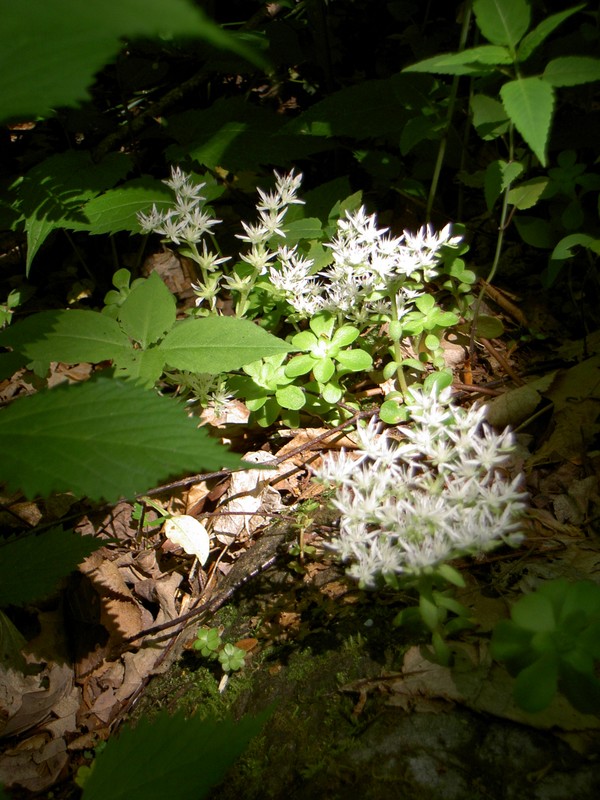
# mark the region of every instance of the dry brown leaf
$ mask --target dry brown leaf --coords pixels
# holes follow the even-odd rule
[[[269,486],[269,482],[277,478],[279,469],[252,469],[233,473],[227,491],[218,507],[221,513],[214,521],[213,532],[219,542],[227,545],[244,534],[248,536],[255,530],[269,521],[269,515],[275,513],[281,506],[280,494]],[[245,453],[242,459],[256,463],[267,463],[274,458],[263,451]],[[258,512],[264,511],[264,515]]]
[[[39,734],[19,742],[16,746],[7,749],[0,756],[0,782],[7,786],[18,785],[32,792],[40,792],[45,790],[55,782],[67,762],[66,744],[63,739],[52,739],[49,734]]]

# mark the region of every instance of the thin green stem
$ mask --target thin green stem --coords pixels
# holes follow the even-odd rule
[[[456,75],[452,81],[446,117],[446,121],[443,133],[440,142],[427,202],[425,218],[427,224],[430,220],[431,214],[437,191],[441,171],[444,161],[448,138],[453,119],[460,76]],[[460,38],[458,52],[462,52],[466,46],[472,11],[471,2],[467,2],[465,6]]]
[[[509,205],[508,198],[512,183],[510,182],[505,188],[502,199],[502,206],[498,230],[498,234],[493,263],[486,280],[480,291],[475,304],[470,339],[469,353],[472,357],[474,351],[478,317],[487,286],[491,283],[495,276],[500,260],[502,250],[504,234],[508,223],[509,213]],[[509,163],[514,159],[514,128],[511,122],[508,130],[509,138]]]

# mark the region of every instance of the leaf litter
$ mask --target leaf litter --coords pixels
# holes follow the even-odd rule
[[[70,763],[77,763],[78,755],[105,740],[137,701],[151,677],[167,672],[184,651],[188,621],[177,622],[198,607],[232,591],[225,582],[237,560],[245,574],[260,566],[260,545],[276,518],[292,514],[299,501],[315,496],[322,507],[321,489],[310,481],[310,467],[328,447],[354,449],[353,438],[309,428],[298,430],[272,454],[264,450],[246,453],[244,460],[271,463],[268,469],[240,471],[224,479],[201,481],[189,489],[168,492],[168,513],[194,518],[210,538],[210,567],[193,578],[188,554],[166,547],[164,535],[150,525],[141,531],[132,516],[132,504],[119,503],[102,518],[84,516],[77,530],[103,539],[106,544],[83,561],[78,574],[63,593],[33,615],[37,632],[26,645],[26,673],[9,668],[3,673],[1,734],[7,744],[0,758],[0,780],[16,782],[30,791],[43,791],[55,783]],[[472,566],[462,602],[471,607],[483,634],[507,614],[507,599],[536,587],[539,581],[558,577],[599,579],[600,559],[598,544],[586,534],[594,530],[599,504],[597,456],[587,452],[598,430],[599,356],[594,356],[568,369],[552,372],[505,393],[491,403],[492,420],[499,425],[525,426],[543,402],[552,405],[552,427],[527,443],[532,453],[525,458],[532,503],[525,546],[506,560]],[[542,729],[553,729],[582,751],[587,745],[586,734],[598,730],[598,719],[575,711],[559,696],[543,715],[526,715],[511,701],[511,677],[490,659],[485,641],[465,635],[457,645],[459,657],[453,670],[426,661],[419,647],[408,648],[400,671],[340,686],[339,691],[357,696],[354,712],[359,719],[374,692],[385,694],[387,705],[408,711],[441,714],[460,704],[476,712]],[[308,533],[305,544],[317,545],[315,557],[290,562],[326,614],[341,615],[361,602],[359,594],[322,554],[321,536]],[[239,640],[250,653],[260,652],[271,644],[300,643],[315,631],[295,602],[283,603],[274,596],[273,611],[262,618],[262,632]],[[53,517],[49,504],[33,503],[12,495],[3,507],[33,525]],[[129,642],[137,633],[172,624],[164,630]],[[73,506],[72,498],[55,511],[58,518]],[[81,380],[78,372],[65,371],[66,380]],[[495,596],[486,596],[486,585],[491,579]],[[477,573],[485,567],[489,576],[481,583]],[[234,424],[244,424],[248,417],[241,413]],[[273,548],[264,548],[265,557],[272,558]],[[156,518],[149,510],[148,524]],[[24,383],[16,391],[29,391]]]

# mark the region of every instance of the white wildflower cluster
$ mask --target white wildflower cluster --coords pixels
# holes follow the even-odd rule
[[[279,248],[278,264],[270,267],[270,279],[300,315],[308,317],[322,310],[329,311],[355,323],[364,324],[375,314],[389,314],[394,301],[396,318],[409,311],[415,297],[421,293],[422,284],[437,278],[441,249],[445,246],[456,247],[462,238],[453,236],[449,225],[436,234],[431,226],[424,227],[415,235],[406,232],[398,237],[389,236],[387,228],[378,228],[376,214],[368,215],[362,207],[354,212],[346,212],[345,218],[339,220],[335,238],[325,246],[331,248],[332,262],[327,268],[317,274],[313,274],[313,261],[301,257],[295,248]]]
[[[175,194],[175,205],[162,212],[154,204],[149,214],[138,213],[137,217],[143,233],[157,233],[163,235],[176,245],[198,243],[204,235],[210,232],[213,227],[222,221],[214,218],[204,207],[206,199],[201,193],[206,183],[195,183],[193,179],[178,167],[173,167],[171,171],[171,179],[163,181]],[[215,261],[211,259],[212,269],[216,264],[228,259],[222,259]],[[205,247],[205,256],[208,257]]]
[[[237,238],[251,245],[250,252],[240,255],[241,259],[252,266],[256,273],[260,275],[265,274],[272,259],[276,258],[277,252],[269,250],[268,243],[272,236],[277,235],[285,238],[285,232],[281,227],[290,205],[305,203],[296,196],[302,180],[302,175],[294,175],[293,169],[288,175],[279,175],[275,170],[276,184],[272,193],[257,189],[260,199],[256,206],[259,216],[258,222],[254,224],[242,223],[245,234],[236,234]]]
[[[521,487],[521,475],[510,481],[504,469],[515,447],[512,432],[495,433],[484,421],[485,407],[465,409],[450,406],[450,391],[426,393],[411,389],[411,397],[406,403],[415,425],[399,428],[403,441],[394,439],[371,421],[367,428],[358,429],[359,457],[355,460],[345,453],[338,457],[328,456],[316,474],[318,480],[337,487],[334,503],[341,514],[339,535],[329,543],[343,561],[353,562],[347,571],[363,586],[373,588],[383,579],[415,578],[459,556],[483,553],[503,543],[514,546],[521,541],[520,518],[525,506],[526,494]]]

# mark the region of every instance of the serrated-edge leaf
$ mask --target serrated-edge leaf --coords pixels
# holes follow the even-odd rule
[[[537,157],[542,165],[547,165],[546,151],[554,105],[554,91],[549,83],[537,77],[519,78],[504,84],[499,90],[506,112],[525,141]]]
[[[542,21],[522,39],[517,50],[517,57],[519,61],[523,62],[527,60],[533,53],[560,24],[574,14],[586,7],[584,3],[564,11],[551,15]]]
[[[121,0],[107,13],[105,0],[88,0],[84,3],[74,3],[70,0],[54,0],[50,3],[40,3],[36,0],[20,0],[19,5],[5,3],[0,38],[0,119],[29,118],[50,113],[57,106],[74,105],[88,97],[88,88],[92,83],[94,74],[120,51],[123,37],[139,36],[152,37],[163,33],[203,38],[215,46],[237,52],[263,68],[267,64],[259,52],[245,44],[239,37],[232,36],[186,0],[140,0]]]
[[[175,368],[214,374],[234,370],[267,356],[288,352],[292,349],[290,345],[265,331],[251,321],[230,317],[210,317],[180,322],[167,334],[159,346],[160,351],[164,354],[166,363]]]
[[[25,176],[20,189],[21,209],[24,216],[27,241],[26,273],[28,273],[34,257],[48,235],[57,228],[65,228],[71,230],[89,230],[89,222],[83,209],[84,204],[104,189],[112,186],[127,174],[131,165],[130,157],[120,153],[111,153],[99,163],[92,162],[89,152],[69,150],[63,153],[54,154],[32,168]]]
[[[181,712],[172,716],[160,711],[151,721],[142,718],[134,728],[125,727],[116,738],[111,738],[102,752],[97,756],[93,770],[85,785],[82,800],[158,800],[183,800],[206,797],[210,788],[222,780],[227,770],[243,751],[252,737],[258,733],[268,716],[268,711],[256,717],[243,717],[240,721],[227,720],[219,721],[197,715],[186,720]]]
[[[558,87],[575,86],[600,80],[600,59],[587,56],[567,56],[554,59],[547,64],[542,75],[543,79],[552,85]]]
[[[529,28],[531,16],[530,6],[527,0],[475,0],[473,7],[478,28],[486,39],[496,45],[507,46],[514,52],[518,43]]]
[[[29,317],[0,333],[0,345],[12,347],[32,360],[51,361],[61,361],[66,363],[89,362],[97,363],[106,360],[111,360],[130,349],[130,342],[115,320],[98,312],[87,310],[76,309],[41,312]]]
[[[122,231],[128,231],[132,233],[140,233],[141,229],[137,216],[141,212],[149,212],[153,205],[160,211],[164,211],[171,207],[174,202],[172,193],[162,182],[148,177],[143,177],[131,180],[114,189],[110,189],[86,203],[83,210],[89,221],[89,232],[94,235],[101,234],[112,234]]]
[[[21,489],[26,496],[49,495],[56,491],[67,491],[96,500],[114,501],[123,496],[130,497],[144,492],[172,475],[238,466],[239,459],[216,443],[188,417],[184,407],[171,398],[161,397],[132,383],[109,378],[100,378],[80,385],[65,385],[17,400],[0,413],[0,435],[4,450],[0,465],[0,479],[15,489]]]
[[[147,279],[137,284],[131,291],[119,309],[118,321],[125,333],[146,348],[163,336],[166,332],[172,328],[176,320],[176,302],[173,295],[156,272],[152,272]]]
[[[523,182],[510,190],[508,194],[508,203],[515,206],[518,210],[526,210],[535,206],[549,183],[549,178],[541,176]]]
[[[59,580],[68,575],[88,556],[103,545],[102,541],[91,536],[85,536],[56,527],[39,534],[33,532],[23,535],[2,540],[0,544],[0,607],[11,605],[23,605],[45,597],[54,589]]]
[[[512,63],[511,55],[506,48],[495,45],[484,45],[474,48],[470,48],[460,52],[441,54],[427,59],[405,68],[402,72],[429,72],[442,74],[463,75],[485,75],[492,71],[495,66],[507,65]]]
[[[124,378],[135,381],[138,385],[152,387],[162,375],[165,367],[165,357],[158,347],[151,347],[147,349],[129,349],[123,352],[114,359],[115,377]]]

